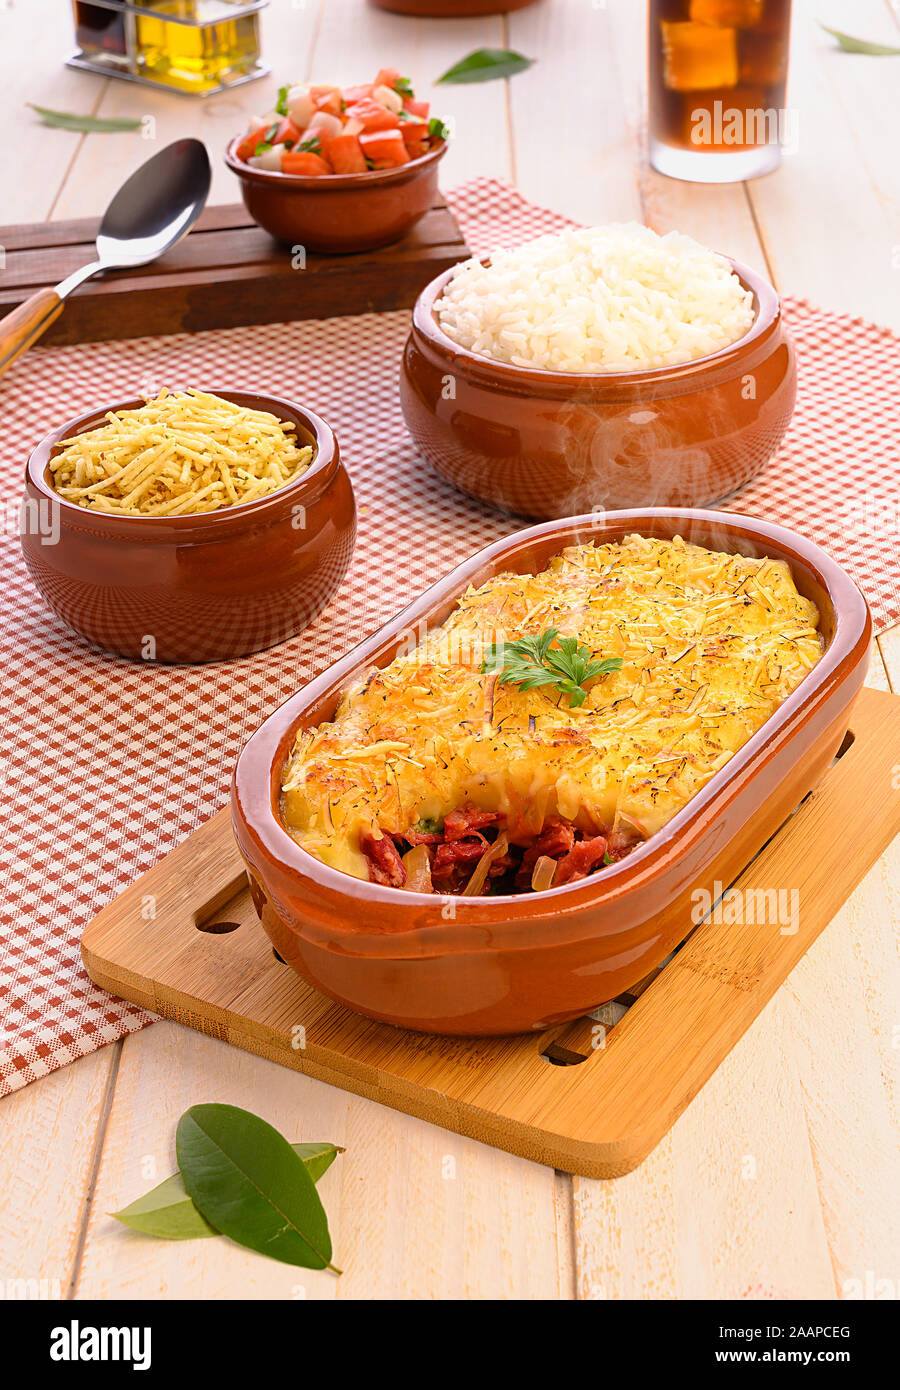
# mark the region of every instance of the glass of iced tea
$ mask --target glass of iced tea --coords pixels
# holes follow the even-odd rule
[[[770,171],[779,165],[782,147],[797,139],[785,102],[789,49],[791,0],[649,0],[649,126],[651,163],[659,171],[674,178],[702,182],[727,182],[751,178]]]

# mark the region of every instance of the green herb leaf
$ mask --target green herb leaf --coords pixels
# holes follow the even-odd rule
[[[395,92],[405,98],[414,99],[414,91],[409,78],[401,76],[395,82],[393,88]]]
[[[176,1154],[186,1190],[205,1219],[218,1230],[240,1244],[289,1264],[312,1268],[331,1267],[331,1242],[325,1213],[306,1165],[283,1136],[260,1117],[234,1106],[218,1104],[193,1105],[180,1119],[176,1133]]]
[[[501,684],[516,684],[524,691],[551,685],[567,696],[572,707],[581,707],[587,696],[586,681],[619,669],[623,663],[621,658],[594,659],[589,648],[574,637],[560,637],[557,627],[549,627],[542,634],[523,638],[514,643],[494,644],[482,664],[483,673],[496,673]]]
[[[428,128],[430,137],[445,140],[450,136],[449,128],[439,117],[432,117],[429,121]]]
[[[257,157],[274,147],[268,142],[262,141],[257,143],[254,150],[254,156]]]
[[[301,139],[298,147],[300,151],[317,153],[321,154],[321,138],[317,131]]]
[[[277,113],[283,116],[287,116],[287,99],[289,87],[286,85],[279,88],[278,93],[277,100],[274,108]]]
[[[203,1217],[187,1193],[180,1173],[176,1173],[122,1210],[111,1214],[119,1221],[137,1231],[163,1239],[185,1240],[218,1236],[219,1232]],[[330,1143],[307,1143],[290,1145],[305,1164],[314,1182],[318,1181],[342,1149]]]
[[[536,61],[518,53],[503,49],[483,48],[474,51],[452,66],[438,79],[438,83],[467,83],[480,82],[513,76],[528,69]]]
[[[862,40],[820,23],[820,27],[836,39],[841,49],[850,53],[866,54],[877,56],[887,56],[900,55],[900,47],[887,45]]]
[[[37,114],[45,125],[57,128],[86,133],[108,133],[140,130],[142,125],[141,118],[113,117],[105,118],[59,111],[37,105],[33,103],[27,103]]]

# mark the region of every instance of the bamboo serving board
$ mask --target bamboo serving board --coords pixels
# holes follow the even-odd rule
[[[591,1177],[617,1177],[636,1167],[659,1142],[900,829],[900,793],[893,785],[900,762],[900,697],[865,688],[857,699],[843,749],[822,780],[731,886],[742,891],[796,890],[799,913],[792,933],[792,916],[772,913],[761,923],[725,925],[716,912],[695,927],[685,943],[658,973],[586,1018],[538,1034],[486,1039],[443,1038],[403,1031],[351,1013],[308,987],[277,957],[258,920],[231,832],[228,807],[218,813],[100,913],[85,929],[81,946],[85,966],[96,984],[166,1017],[337,1086],[546,1165]]]
[[[207,208],[187,237],[157,262],[132,270],[113,272],[88,281],[67,299],[65,310],[41,338],[44,345],[121,339],[409,308],[428,281],[471,254],[453,214],[439,194],[433,207],[403,240],[380,250],[341,256],[307,255],[304,268],[294,267],[291,249],[280,245],[251,219],[241,204]],[[0,248],[6,259],[0,279],[0,317],[36,291],[54,285],[76,269],[94,260],[98,218],[0,228]]]

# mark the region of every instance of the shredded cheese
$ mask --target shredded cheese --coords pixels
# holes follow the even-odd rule
[[[108,413],[104,425],[63,441],[49,465],[56,491],[65,499],[92,510],[121,515],[173,516],[217,510],[260,499],[307,471],[314,455],[311,446],[297,444],[294,423],[280,421],[275,415],[238,406],[212,394],[193,389],[185,393],[170,394],[165,391],[138,409]]]
[[[676,537],[668,542],[634,535],[617,544],[571,546],[538,574],[501,574],[464,594],[447,622],[383,670],[372,671],[343,696],[333,721],[299,735],[283,776],[282,813],[286,827],[299,843],[329,864],[366,879],[369,871],[359,843],[363,833],[401,835],[421,820],[440,822],[449,811],[469,805],[503,814],[510,843],[528,844],[552,815],[564,816],[591,834],[625,821],[653,834],[705,784],[768,718],[818,661],[823,650],[815,605],[799,594],[786,562],[712,552]],[[514,641],[552,626],[586,644],[597,657],[620,655],[623,667],[594,680],[580,709],[552,686],[525,691],[484,674],[472,654],[480,639]],[[757,601],[759,575],[764,573],[766,602]]]

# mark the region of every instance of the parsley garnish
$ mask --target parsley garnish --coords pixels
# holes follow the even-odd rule
[[[448,127],[439,117],[432,117],[429,121],[429,136],[433,138],[444,139],[448,139],[450,132]]]
[[[299,150],[305,152],[321,153],[321,139],[317,131],[304,137],[299,144]]]
[[[549,627],[542,634],[523,638],[513,643],[494,644],[482,664],[482,672],[498,674],[500,684],[514,684],[525,690],[551,685],[568,696],[571,707],[580,707],[587,697],[585,683],[595,677],[620,669],[623,663],[621,658],[594,659],[590,650],[575,637],[560,637],[556,627]],[[558,639],[557,646],[550,645]]]
[[[393,90],[398,94],[405,98],[414,99],[414,92],[409,78],[400,76],[393,85]]]
[[[282,116],[287,116],[287,99],[289,87],[286,85],[279,88],[276,104],[274,110]]]

